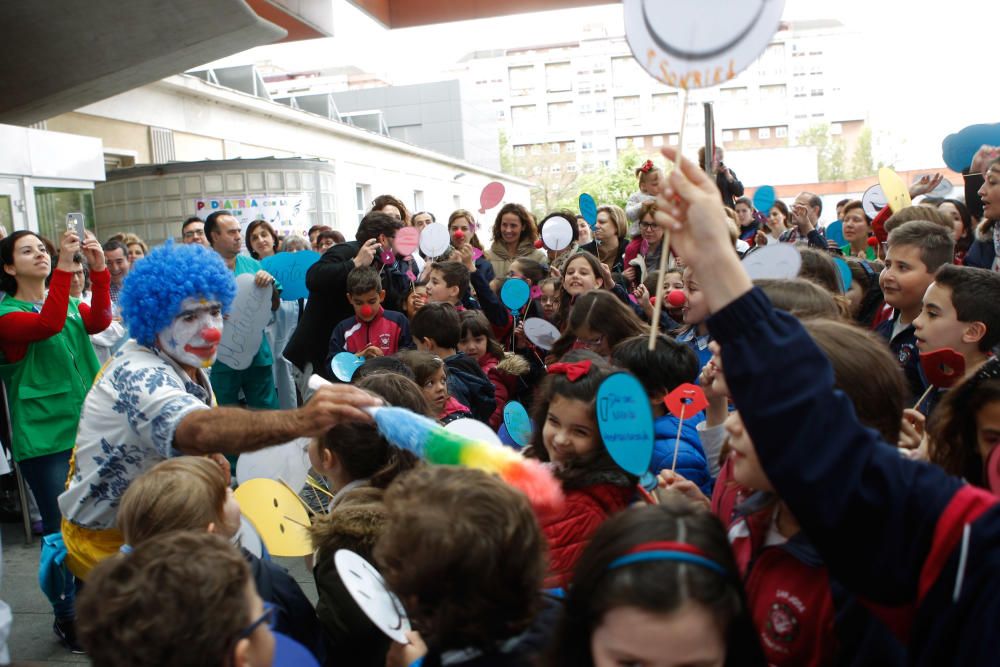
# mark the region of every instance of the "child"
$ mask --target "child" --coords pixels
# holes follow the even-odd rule
[[[674,467],[674,452],[677,445],[676,472],[695,484],[707,495],[711,495],[712,481],[696,426],[704,419],[701,414],[686,414],[682,426],[678,418],[669,413],[664,403],[665,396],[681,384],[695,382],[698,375],[698,359],[690,348],[662,335],[657,337],[655,350],[648,350],[648,336],[638,336],[624,340],[613,349],[612,362],[636,376],[643,385],[653,410],[655,439],[649,472],[654,475]],[[678,441],[678,426],[680,426],[680,438]]]
[[[160,462],[129,485],[121,500],[116,523],[130,549],[136,549],[156,536],[178,530],[214,533],[232,541],[240,530],[240,508],[217,463],[203,457],[181,456]],[[315,611],[296,581],[284,568],[269,560],[263,560],[241,547],[242,557],[250,567],[252,579],[261,598],[275,607],[274,628],[303,644],[319,659],[323,659],[325,653]]]
[[[464,355],[477,361],[481,369],[493,384],[496,407],[487,423],[496,431],[503,422],[503,414],[505,405],[518,390],[518,377],[527,375],[531,369],[528,360],[515,354],[507,355],[498,341],[494,338],[492,329],[482,313],[475,311],[466,311],[460,314],[461,336],[458,348]]]
[[[415,381],[430,409],[430,415],[441,423],[446,424],[457,419],[474,418],[468,407],[456,399],[450,392],[447,369],[440,356],[424,351],[408,350],[401,352],[398,356],[401,361],[407,365],[415,377]]]
[[[928,426],[930,441],[930,460],[952,475],[965,479],[968,483],[1000,495],[1000,488],[990,486],[985,469],[987,461],[1000,442],[1000,360],[993,358],[980,367],[975,373],[945,395],[931,417]]]
[[[545,665],[587,667],[611,665],[732,665],[763,666],[765,662],[748,611],[736,567],[722,528],[710,515],[679,503],[664,505],[632,507],[608,519],[596,532],[575,567],[573,580]]]
[[[411,345],[408,319],[401,313],[383,310],[382,304],[385,295],[378,272],[373,268],[365,266],[351,270],[347,278],[347,298],[354,309],[355,315],[340,322],[333,331],[330,339],[327,366],[335,355],[345,351],[368,358],[391,355]]]
[[[639,214],[643,203],[647,201],[653,201],[660,192],[663,184],[663,171],[658,167],[654,166],[652,160],[648,160],[635,170],[635,174],[638,180],[639,191],[630,195],[625,210],[627,218],[630,223],[628,237],[633,238],[638,235],[638,228]]]
[[[402,473],[422,464],[413,454],[390,445],[371,424],[341,423],[310,444],[309,454],[313,467],[329,484],[334,494],[327,514],[321,514],[312,527],[312,538],[316,554],[313,572],[318,594],[316,612],[326,637],[329,654],[342,664],[376,667],[384,666],[390,642],[371,622],[348,593],[336,569],[334,555],[338,549],[349,549],[372,563],[374,547],[387,521],[387,513],[382,500],[384,489]],[[402,376],[379,375],[370,377],[358,385],[377,393],[391,405],[398,405],[426,415],[427,405],[415,384]]]
[[[303,647],[287,637],[270,631],[275,609],[264,603],[254,588],[248,566],[235,548],[220,536],[204,532],[174,531],[153,537],[130,552],[105,559],[92,570],[78,602],[78,623],[81,642],[96,667],[126,667],[138,665],[184,665],[188,667],[224,667],[232,665],[283,665],[318,666],[317,662]]]
[[[574,300],[582,294],[597,289],[613,289],[617,287],[613,282],[612,277],[600,263],[595,256],[587,252],[579,252],[571,257],[564,265],[560,284],[561,288],[559,309],[557,315],[558,327],[564,330],[569,314],[570,308]]]
[[[660,325],[660,331],[671,331],[681,327],[678,323],[683,321],[683,304],[675,307],[667,299],[671,292],[677,290],[683,291],[684,287],[683,274],[683,268],[673,268],[666,271],[664,283],[664,303],[661,310]],[[633,310],[647,323],[651,322],[654,312],[654,304],[653,300],[656,296],[660,272],[656,270],[647,274],[645,281],[639,285],[633,293],[635,300]]]
[[[571,349],[587,349],[606,359],[610,358],[613,348],[621,341],[632,336],[647,334],[649,329],[634,313],[613,294],[604,290],[594,290],[580,295],[575,301],[569,314],[563,335],[554,343],[551,353],[555,359],[559,359]]]
[[[567,497],[563,511],[542,520],[542,528],[549,545],[549,567],[545,582],[546,588],[565,587],[569,582],[572,569],[594,531],[610,515],[625,508],[635,494],[636,478],[624,472],[616,465],[605,447],[598,428],[595,403],[598,387],[613,371],[607,362],[592,352],[580,350],[568,353],[563,362],[549,365],[549,374],[538,389],[532,417],[535,425],[531,445],[524,455],[551,463]]]
[[[709,312],[699,281],[695,278],[693,270],[687,266],[683,272],[685,303],[682,309],[684,326],[676,333],[676,340],[687,345],[694,351],[698,358],[699,371],[711,359],[711,353],[708,346],[711,340],[706,322]]]
[[[414,315],[428,300],[426,282],[415,282],[411,284],[411,290],[407,295],[404,302],[403,311],[407,318],[411,320]]]
[[[440,358],[447,369],[447,392],[470,410],[474,418],[486,423],[496,410],[495,392],[492,384],[475,359],[463,355],[458,349],[461,332],[459,316],[454,307],[444,303],[429,303],[416,314],[411,323],[413,339],[418,350],[427,352]],[[430,379],[421,382],[418,372],[418,383],[423,387]],[[440,392],[436,392],[436,400],[440,400]]]
[[[462,303],[468,293],[469,287],[470,273],[467,267],[460,262],[454,261],[436,262],[431,265],[426,286],[427,303],[448,303],[460,310],[464,310]]]
[[[928,221],[915,220],[903,224],[890,233],[884,269],[881,274],[880,281],[886,303],[894,308],[894,316],[877,327],[876,331],[889,342],[889,346],[905,373],[911,396],[915,398],[923,394],[924,384],[921,376],[913,321],[920,313],[923,296],[934,279],[935,272],[943,265],[952,262],[954,243],[947,229]]]
[[[401,476],[384,495],[389,518],[375,549],[375,557],[390,589],[399,596],[413,625],[421,632],[409,634],[410,645],[394,644],[386,664],[392,667],[421,664],[425,667],[459,664],[463,667],[510,667],[532,664],[549,632],[544,622],[554,614],[545,613],[541,586],[545,569],[544,542],[537,521],[526,497],[494,476],[478,470],[447,466],[428,466]]]
[[[556,278],[546,278],[539,282],[540,295],[538,301],[541,307],[541,317],[554,324],[557,320],[560,301],[561,287],[560,280]]]

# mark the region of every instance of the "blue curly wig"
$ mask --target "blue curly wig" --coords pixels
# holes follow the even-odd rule
[[[236,293],[236,283],[233,275],[218,254],[200,245],[175,245],[171,240],[134,264],[125,279],[119,297],[120,313],[131,335],[140,345],[153,346],[158,333],[171,324],[179,312],[182,302],[188,298],[202,298],[218,300],[222,305],[224,312],[228,312]]]

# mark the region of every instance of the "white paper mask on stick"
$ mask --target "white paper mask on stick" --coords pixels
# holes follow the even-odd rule
[[[409,644],[406,634],[410,629],[409,620],[398,598],[388,590],[381,575],[370,563],[354,552],[341,548],[334,555],[335,566],[349,594],[373,624],[391,639],[399,643]]]

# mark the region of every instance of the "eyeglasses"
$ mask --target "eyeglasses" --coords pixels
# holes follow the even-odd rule
[[[184,231],[182,237],[186,238],[205,237],[204,229],[200,230]]]
[[[275,605],[269,602],[263,602],[263,606],[264,610],[262,615],[241,631],[239,637],[240,639],[249,637],[260,625],[266,623],[269,629],[273,630],[275,625],[276,615],[276,609]]]
[[[639,229],[650,231],[658,227],[658,224],[654,222],[639,222]]]

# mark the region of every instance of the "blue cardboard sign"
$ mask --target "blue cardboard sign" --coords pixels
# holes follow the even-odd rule
[[[647,473],[653,453],[654,437],[653,415],[649,399],[640,381],[628,373],[615,373],[603,381],[597,392],[597,408],[598,426],[605,445],[613,460],[624,470],[640,477]]]
[[[349,383],[357,369],[364,364],[365,358],[361,357],[349,352],[342,352],[335,355],[330,362],[331,370],[335,376],[343,382]]]
[[[504,283],[501,289],[500,296],[502,301],[506,307],[512,311],[517,311],[527,303],[530,297],[530,286],[525,280],[518,278],[509,278]]]
[[[846,240],[843,234],[843,224],[841,220],[836,220],[828,225],[825,229],[825,232],[827,240],[834,241],[839,246],[846,244]]]
[[[508,433],[515,443],[522,447],[526,446],[531,442],[532,432],[532,423],[525,407],[519,401],[510,401],[505,405],[503,413],[504,423]]]
[[[834,261],[837,266],[843,291],[846,294],[853,282],[853,277],[848,263],[843,257],[834,257]]]
[[[308,270],[321,257],[320,253],[310,250],[305,250],[296,252],[280,252],[270,257],[265,258],[261,263],[263,269],[269,273],[280,283],[282,289],[281,299],[285,301],[292,301],[309,298],[309,291],[306,285],[306,274]]]
[[[995,146],[1000,144],[1000,123],[993,124],[977,124],[966,127],[957,133],[946,136],[942,143],[943,160],[950,170],[961,173],[963,169],[970,168],[974,156],[981,146],[986,145]]]
[[[765,185],[758,188],[755,192],[753,198],[753,202],[755,209],[761,212],[766,216],[776,200],[776,193],[774,188],[769,185]]]
[[[584,193],[579,196],[579,207],[580,213],[588,223],[592,229],[595,227],[597,219],[597,209],[596,202],[590,194]]]

